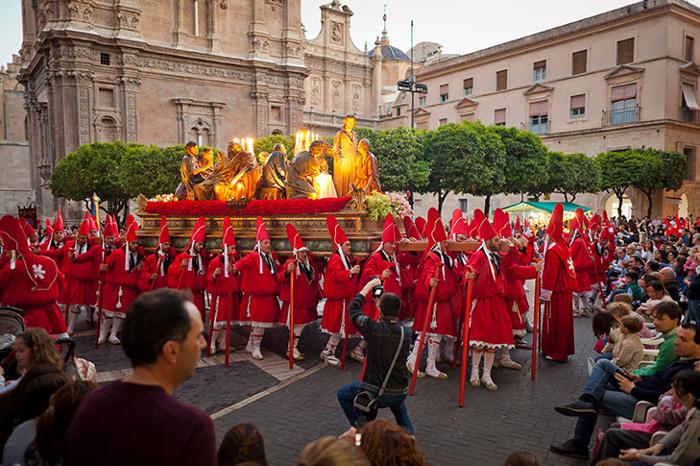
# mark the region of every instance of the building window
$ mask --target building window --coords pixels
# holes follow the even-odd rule
[[[401,116],[401,107],[396,107],[396,116]]]
[[[587,50],[583,50],[572,53],[572,75],[582,74],[587,72]]]
[[[496,90],[499,91],[505,90],[507,89],[507,85],[508,71],[506,70],[501,70],[496,72]]]
[[[688,62],[693,62],[694,60],[694,38],[690,36],[685,36],[685,60]]]
[[[570,116],[572,119],[579,118],[583,118],[585,115],[585,94],[581,94],[579,95],[571,96],[570,101]]]
[[[113,142],[118,139],[117,134],[117,124],[115,120],[111,117],[106,116],[100,119],[97,126],[97,140],[100,142]]]
[[[693,146],[687,146],[683,148],[683,152],[687,159],[687,169],[686,180],[695,181],[696,177],[696,148]]]
[[[462,116],[462,121],[474,122],[475,120],[475,113],[471,112],[473,113],[468,113]]]
[[[190,140],[196,141],[199,146],[210,146],[210,127],[208,123],[200,119],[195,121],[190,131]]]
[[[114,108],[115,106],[114,93],[114,89],[104,88],[98,88],[98,103],[99,107],[106,108]]]
[[[462,198],[463,199],[459,199],[459,207],[460,211],[465,212],[469,211],[468,210],[468,199]]]
[[[426,96],[420,96],[418,99],[418,105],[421,106],[425,106],[427,101]]]
[[[528,130],[536,134],[546,134],[548,131],[548,101],[539,101],[530,103],[529,114],[529,121]]]
[[[109,66],[110,64],[110,54],[108,53],[100,53],[100,64]]]
[[[440,86],[440,94],[439,101],[442,103],[446,102],[449,98],[449,85],[447,84],[443,84],[441,85]]]
[[[533,66],[533,82],[538,83],[536,82],[541,82],[546,80],[546,60],[542,60],[534,63]]]
[[[620,65],[633,62],[634,60],[634,38],[631,38],[623,40],[617,42],[617,65]]]
[[[682,121],[692,123],[696,123],[696,113],[700,108],[697,101],[694,87],[690,84],[682,83],[682,104],[681,111]]]
[[[447,118],[443,118],[438,120],[438,126],[442,126],[447,124],[448,123],[448,119]]]
[[[468,78],[463,80],[463,93],[464,97],[468,97],[472,96],[473,92],[473,78]]]
[[[272,105],[270,108],[270,120],[276,122],[281,122],[282,120],[282,110],[281,106],[277,105]]]
[[[496,109],[494,112],[494,125],[499,126],[505,126],[506,122],[506,111],[505,107],[500,109]]]
[[[638,111],[636,91],[636,83],[626,85],[616,86],[612,88],[611,97],[610,124],[614,125],[630,123],[634,122],[638,120]]]

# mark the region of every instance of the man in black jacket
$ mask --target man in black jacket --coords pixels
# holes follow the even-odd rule
[[[660,395],[669,390],[675,374],[686,369],[693,369],[696,361],[700,360],[700,324],[684,324],[677,331],[677,337],[674,343],[678,358],[664,369],[649,376],[639,377],[621,369],[615,370],[612,365],[607,378],[600,378],[593,388],[587,385],[582,395],[572,403],[554,408],[560,414],[578,417],[573,438],[561,444],[553,444],[549,447],[553,452],[567,456],[588,458],[588,446],[596,424],[598,411],[602,410],[627,418],[632,418],[636,404],[640,399],[656,403]]]
[[[401,298],[392,293],[386,293],[381,296],[378,306],[381,314],[379,321],[373,321],[362,312],[363,300],[382,284],[378,278],[374,278],[354,297],[349,307],[351,319],[368,344],[364,376],[361,382],[354,382],[339,389],[337,395],[340,404],[348,420],[353,427],[359,427],[359,417],[354,408],[353,400],[361,391],[369,391],[377,396],[398,349],[399,353],[382,396],[377,398],[377,407],[382,408],[390,408],[396,419],[397,424],[405,428],[408,432],[413,433],[413,429],[405,403],[408,391],[409,377],[406,365],[411,338],[409,329],[405,328],[398,323],[398,317],[401,306]],[[399,350],[400,332],[404,333],[404,340]]]

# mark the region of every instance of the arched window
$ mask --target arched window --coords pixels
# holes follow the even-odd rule
[[[115,142],[118,138],[117,129],[117,123],[114,118],[107,116],[101,118],[98,122],[97,127],[97,141],[102,142]]]
[[[190,130],[190,139],[196,141],[199,146],[210,146],[210,125],[202,119],[197,119],[193,124]]]

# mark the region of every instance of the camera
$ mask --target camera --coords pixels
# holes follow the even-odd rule
[[[384,290],[383,286],[378,286],[374,288],[373,287],[372,294],[373,298],[379,298],[383,295],[384,291]]]

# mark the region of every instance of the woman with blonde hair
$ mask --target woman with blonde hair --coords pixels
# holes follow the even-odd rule
[[[373,466],[423,466],[427,464],[426,458],[417,445],[415,438],[403,428],[387,420],[376,420],[366,424],[362,430],[360,447]]]
[[[297,461],[297,466],[372,466],[370,462],[365,455],[359,448],[348,441],[329,436],[325,436],[308,444],[301,452]]]

